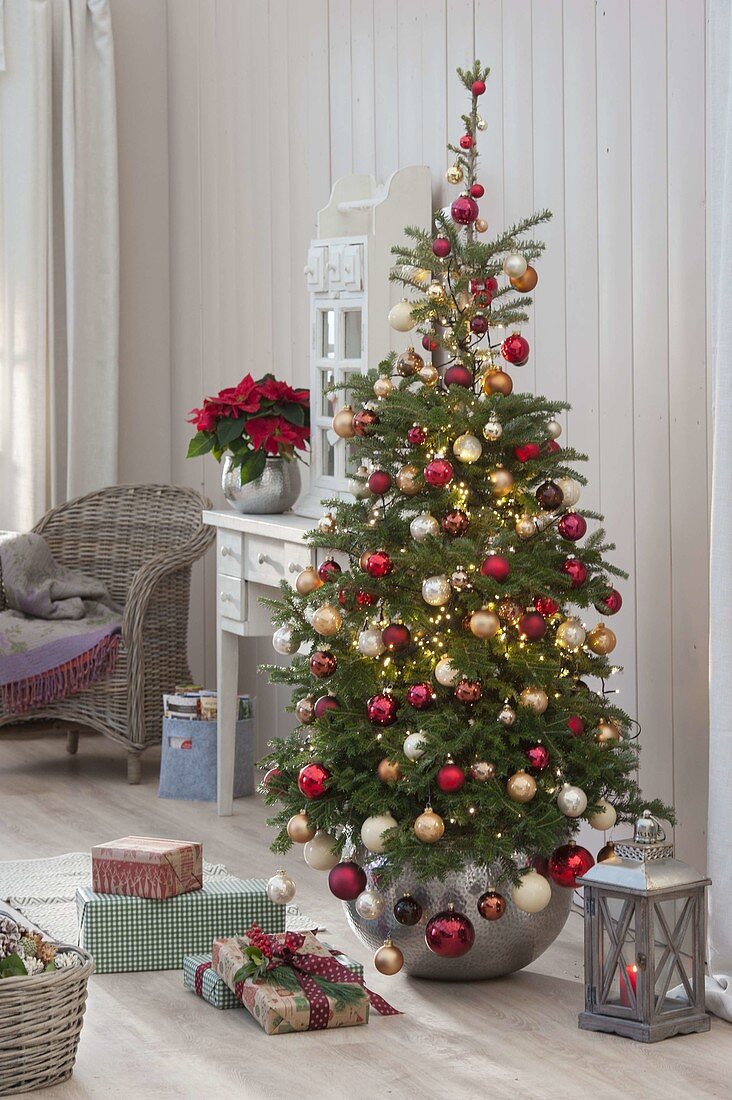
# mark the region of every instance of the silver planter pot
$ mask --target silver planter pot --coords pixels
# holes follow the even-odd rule
[[[487,875],[485,865],[469,865],[466,869],[446,875],[443,879],[417,883],[406,874],[389,887],[378,885],[378,870],[382,860],[377,858],[371,863],[361,862],[371,881],[384,893],[386,903],[383,916],[375,921],[363,920],[356,911],[354,902],[343,902],[349,924],[359,940],[375,952],[389,936],[404,954],[404,969],[410,976],[438,980],[463,981],[498,977],[523,968],[540,956],[558,936],[564,926],[571,909],[573,890],[552,884],[552,900],[543,911],[535,914],[524,913],[514,905],[506,889],[507,909],[498,921],[486,921],[477,912],[477,900],[486,889]],[[475,944],[466,955],[454,959],[437,956],[426,947],[424,936],[426,923],[432,916],[445,909],[450,902],[470,918],[475,930]],[[405,927],[397,923],[393,915],[394,903],[408,891],[422,905],[423,917],[415,927]]]
[[[231,455],[225,454],[222,464],[222,486],[225,497],[230,506],[242,514],[278,514],[287,511],[295,504],[301,489],[301,479],[298,461],[275,456],[267,458],[264,472],[258,477],[242,486],[239,469],[233,467]]]

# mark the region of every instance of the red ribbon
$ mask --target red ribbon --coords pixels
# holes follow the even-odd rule
[[[198,965],[195,972],[194,981],[194,991],[199,996],[203,996],[203,977],[206,971],[212,968],[212,962],[208,961]]]

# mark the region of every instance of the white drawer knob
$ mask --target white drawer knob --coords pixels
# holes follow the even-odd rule
[[[304,567],[295,562],[290,562],[288,566],[289,573],[298,573],[302,572]]]
[[[220,599],[222,603],[231,602],[231,597],[226,593],[221,591],[220,595]]]
[[[233,556],[233,552],[230,547],[224,545],[221,549],[221,556],[226,557]]]
[[[266,554],[260,552],[257,556],[257,561],[259,565],[263,565],[268,559]]]

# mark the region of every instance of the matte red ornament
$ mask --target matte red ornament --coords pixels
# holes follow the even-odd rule
[[[432,337],[426,334],[421,337],[422,338],[421,342],[424,349],[430,352],[434,352],[438,347],[438,342]]]
[[[342,568],[337,562],[332,559],[327,559],[318,567],[318,575],[321,581],[326,582],[332,581],[334,577],[342,572]]]
[[[355,434],[361,437],[366,436],[371,428],[379,424],[380,420],[379,416],[372,409],[362,409],[354,415],[352,423]]]
[[[480,572],[482,576],[489,577],[500,583],[505,582],[511,573],[511,568],[510,563],[507,558],[497,553],[493,553],[488,555],[483,561],[480,566]]]
[[[583,516],[573,512],[569,512],[562,516],[557,525],[559,533],[566,539],[570,541],[576,541],[583,537],[587,529],[587,523]]]
[[[418,710],[426,709],[432,705],[436,697],[431,685],[426,682],[421,682],[412,685],[408,690],[407,695],[407,702],[413,707]]]
[[[451,243],[449,239],[445,237],[437,237],[433,242],[432,247],[433,253],[440,258],[445,258],[451,253]]]
[[[622,597],[619,591],[612,587],[603,598],[595,603],[595,608],[602,614],[608,616],[616,614],[622,608]]]
[[[585,724],[582,718],[577,715],[573,715],[568,718],[567,723],[568,728],[571,734],[576,737],[581,735],[585,729]]]
[[[549,877],[560,886],[573,889],[577,886],[577,878],[587,873],[595,863],[593,856],[587,849],[572,841],[559,847],[550,855],[548,868]]]
[[[466,533],[470,525],[470,520],[466,513],[459,509],[454,509],[447,513],[443,518],[441,525],[443,530],[448,534],[454,537],[461,537]]]
[[[500,919],[503,915],[507,905],[506,900],[499,892],[492,890],[488,890],[479,897],[477,904],[477,908],[480,916],[487,920],[492,921]]]
[[[454,200],[451,206],[451,215],[454,221],[461,225],[468,225],[475,221],[478,216],[479,210],[477,202],[467,194],[460,196]]]
[[[327,650],[316,650],[310,655],[309,665],[311,673],[318,678],[326,678],[332,675],[335,671],[337,667],[337,660],[334,654]]]
[[[284,794],[286,786],[283,774],[279,768],[273,767],[266,772],[262,780],[262,786],[269,792],[275,794]]]
[[[464,955],[472,948],[475,938],[475,932],[471,920],[465,915],[456,911],[453,906],[430,918],[425,930],[425,943],[432,952],[441,957],[454,958]]]
[[[371,576],[375,578],[381,578],[390,574],[393,570],[394,566],[389,554],[385,551],[379,550],[369,556],[366,563],[366,572]]]
[[[488,321],[482,314],[478,314],[471,319],[470,324],[470,329],[474,334],[482,336],[488,329]]]
[[[526,750],[526,756],[530,767],[539,771],[543,770],[548,766],[550,758],[549,753],[544,745],[535,745]]]
[[[377,694],[368,699],[367,706],[367,714],[370,722],[374,725],[385,727],[394,724],[397,718],[398,705],[396,700],[393,696],[385,694]]]
[[[471,91],[474,96],[479,96],[483,94],[486,89],[486,85],[484,81],[480,80],[477,80],[472,83],[471,87]]]
[[[504,340],[501,346],[501,354],[506,361],[514,365],[524,365],[528,360],[530,349],[528,342],[524,337],[517,333],[513,333]]]
[[[459,140],[460,147],[465,150],[471,149],[474,143],[473,137],[467,133],[462,135]]]
[[[329,890],[338,898],[345,901],[354,900],[367,886],[367,876],[363,869],[353,861],[344,861],[333,867],[329,873],[328,880]]]
[[[485,188],[479,183],[474,183],[470,188],[470,194],[474,199],[478,199],[482,198],[485,192]]]
[[[588,570],[586,565],[578,558],[570,556],[561,564],[561,569],[570,579],[573,588],[579,588],[584,584],[588,576]]]
[[[327,713],[340,709],[340,705],[336,697],[331,695],[325,695],[320,697],[315,701],[314,708],[314,713],[316,718],[323,718]]]
[[[382,633],[382,640],[387,648],[394,653],[398,653],[403,652],[408,649],[411,643],[411,634],[408,628],[402,623],[391,623],[385,627]]]
[[[314,761],[303,766],[298,775],[298,786],[301,793],[308,799],[315,799],[320,797],[325,793],[327,781],[330,777],[330,772],[321,764]]]
[[[557,453],[562,449],[560,444],[555,440],[550,440],[546,442],[545,447],[546,452],[550,454]]]
[[[522,635],[529,641],[538,641],[542,639],[546,633],[547,629],[547,625],[546,621],[542,615],[536,611],[532,611],[522,615],[517,624],[519,632]]]
[[[459,681],[455,688],[454,694],[457,699],[462,702],[468,704],[473,705],[479,701],[482,695],[482,689],[480,684],[476,681],[464,679]]]
[[[537,596],[534,600],[534,607],[539,613],[547,617],[552,615],[557,611],[559,606],[558,603],[548,596]]]
[[[531,442],[526,444],[515,447],[514,452],[515,457],[522,463],[538,458],[540,453],[540,446],[536,443]]]
[[[414,424],[407,432],[407,441],[411,444],[417,446],[422,445],[425,441],[427,437],[426,431],[420,426]]]
[[[553,481],[547,479],[539,485],[535,492],[536,499],[541,508],[547,511],[554,511],[562,505],[564,498],[563,490]]]
[[[483,289],[474,293],[474,301],[475,305],[484,308],[489,306],[492,301],[492,295],[487,290]]]
[[[461,790],[465,786],[466,778],[464,770],[452,762],[449,762],[442,766],[438,771],[436,779],[437,784],[440,790],[446,793],[455,793]]]
[[[474,381],[472,373],[468,368],[459,364],[454,364],[448,367],[443,376],[443,381],[446,386],[459,385],[470,390],[473,387]]]
[[[383,495],[389,491],[392,483],[392,478],[388,472],[381,470],[376,470],[371,473],[367,482],[370,492],[376,495]]]
[[[452,481],[454,474],[453,466],[446,458],[436,458],[427,464],[424,470],[424,475],[426,483],[434,488],[442,488]]]

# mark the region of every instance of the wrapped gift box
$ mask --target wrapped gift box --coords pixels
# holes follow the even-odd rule
[[[96,893],[126,895],[154,899],[166,899],[191,891],[200,890],[202,885],[202,845],[196,842],[146,837],[129,836],[105,844],[94,846],[92,850],[92,888]]]
[[[221,1009],[242,1008],[242,1003],[213,968],[211,954],[187,955],[183,963],[184,985],[215,1007]],[[363,980],[364,974],[363,965],[327,944],[323,944],[337,960]]]
[[[78,889],[76,895],[80,945],[94,957],[97,973],[181,969],[185,955],[207,953],[216,937],[237,935],[255,923],[269,932],[284,932],[286,907],[270,902],[266,894],[266,879],[243,880],[226,876],[217,876],[204,880],[202,889],[164,900],[158,900],[97,893],[89,888]]]

